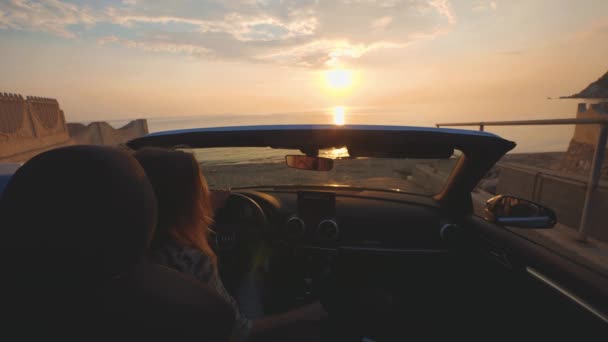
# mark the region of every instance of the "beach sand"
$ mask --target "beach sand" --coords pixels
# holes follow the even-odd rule
[[[421,164],[430,165],[447,178],[457,159],[442,160],[382,159],[349,159],[345,160],[335,160],[333,170],[324,172],[290,169],[283,163],[263,163],[220,165],[208,165],[202,164],[204,174],[211,189],[234,188],[240,186],[280,185],[345,185],[357,187],[384,189],[399,189],[400,191],[425,194],[434,194],[441,190],[442,184],[437,184],[436,189],[423,184],[424,180],[414,178],[416,165]]]

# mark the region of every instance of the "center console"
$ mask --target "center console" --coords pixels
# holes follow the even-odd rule
[[[287,220],[284,231],[285,235],[290,241],[299,245],[304,245],[312,243],[316,244],[329,244],[338,240],[339,236],[339,228],[336,216],[336,202],[335,193],[327,192],[315,192],[301,191],[297,193],[297,212]]]

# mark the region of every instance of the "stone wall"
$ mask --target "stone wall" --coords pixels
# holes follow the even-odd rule
[[[564,156],[560,166],[561,171],[573,174],[584,175],[588,174],[591,168],[594,153],[600,130],[600,125],[576,125],[574,134],[569,145],[568,150]],[[593,104],[589,106],[586,104],[579,104],[576,117],[588,119],[608,118],[608,102]],[[608,162],[603,163],[601,177],[608,178]],[[608,148],[605,152],[606,160],[608,161]]]
[[[70,139],[66,125],[64,115],[60,109],[57,100],[53,99],[29,96],[24,99],[21,95],[4,93],[0,93],[0,159],[4,160],[18,158],[18,156],[31,151],[42,150],[51,146],[58,146],[68,143]]]
[[[558,222],[573,229],[578,229],[582,213],[587,185],[587,177],[579,176],[513,163],[499,163],[500,174],[498,178],[497,193],[516,196],[534,201],[553,209],[557,214]],[[590,219],[590,236],[599,240],[608,242],[608,231],[605,226],[606,219],[602,216],[608,211],[608,182],[601,181],[594,194]]]
[[[111,145],[118,145],[148,133],[147,120],[141,119],[132,121],[123,127],[116,129],[104,122],[95,122],[88,125],[67,123],[64,114],[60,108],[58,101],[54,99],[31,96],[25,97],[15,94],[0,93],[0,162],[22,162],[46,150],[62,146],[76,144]]]

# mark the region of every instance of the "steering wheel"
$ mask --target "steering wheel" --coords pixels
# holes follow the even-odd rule
[[[214,250],[219,257],[222,264],[220,271],[224,285],[228,288],[235,288],[240,282],[241,277],[255,266],[256,256],[265,251],[263,238],[268,222],[266,215],[258,203],[248,196],[240,193],[231,193],[223,205],[215,214],[214,223],[211,228],[213,232],[210,238]]]
[[[231,193],[223,207],[216,212],[212,228],[215,233],[215,242],[218,250],[231,250],[238,247],[239,244],[245,243],[260,239],[267,229],[268,221],[265,213],[258,203],[250,197],[240,193]]]

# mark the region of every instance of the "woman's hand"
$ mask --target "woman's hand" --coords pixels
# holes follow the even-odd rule
[[[319,321],[323,319],[327,318],[328,315],[322,305],[319,301],[315,301],[315,302],[308,304],[293,310],[290,312],[293,314],[296,321]]]
[[[212,207],[214,212],[216,212],[223,207],[230,196],[232,191],[228,190],[211,190],[210,193],[210,198]]]
[[[253,335],[257,335],[273,331],[280,328],[295,325],[304,322],[317,322],[327,318],[327,313],[319,301],[314,302],[278,315],[267,316],[256,319],[253,321],[252,332]],[[294,332],[298,332],[296,329]]]

